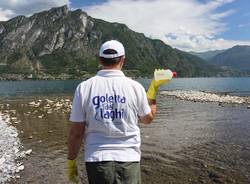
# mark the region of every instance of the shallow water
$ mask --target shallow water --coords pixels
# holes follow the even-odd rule
[[[250,179],[250,110],[243,105],[236,105],[224,104],[223,107],[215,103],[190,102],[180,100],[162,95],[158,97],[158,112],[157,117],[151,125],[141,125],[142,141],[142,182],[147,184],[184,183],[196,184],[201,183],[233,183],[242,184],[249,183]],[[68,106],[53,107],[53,113],[48,113],[48,109],[43,108],[50,102],[45,101],[45,96],[37,96],[32,99],[32,97],[12,98],[4,99],[4,103],[9,103],[12,108],[17,110],[17,116],[20,121],[18,124],[12,124],[19,130],[19,138],[25,150],[32,149],[32,154],[23,160],[25,168],[20,174],[21,178],[9,183],[68,183],[65,176],[65,164],[67,152],[68,114]],[[81,160],[82,154],[79,154],[79,164],[80,166],[82,183],[86,183],[86,175],[83,162]],[[48,100],[53,100],[53,104],[58,103],[63,99],[71,99],[71,96],[50,96]],[[38,107],[28,104],[33,101],[40,99],[41,103]]]

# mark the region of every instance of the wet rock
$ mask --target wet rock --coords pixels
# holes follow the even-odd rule
[[[208,176],[209,176],[210,179],[214,182],[220,184],[224,184],[225,182],[221,179],[223,178],[219,178],[221,177],[216,173],[212,171],[210,171]]]
[[[32,149],[28,149],[30,150],[25,151],[25,155],[30,155],[32,153]]]
[[[202,164],[204,168],[208,168],[208,165],[204,163],[202,163]]]

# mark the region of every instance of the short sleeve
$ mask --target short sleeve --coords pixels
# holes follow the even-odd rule
[[[141,97],[139,103],[138,115],[141,117],[142,117],[150,113],[151,111],[151,109],[148,103],[148,101],[145,90],[141,85]]]
[[[73,101],[70,117],[69,121],[70,120],[72,122],[85,122],[86,118],[85,112],[83,108],[84,106],[82,94],[82,89],[80,84],[76,89],[75,92],[74,96]]]

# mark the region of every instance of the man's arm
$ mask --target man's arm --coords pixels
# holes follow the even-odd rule
[[[150,84],[148,89],[147,92],[147,97],[149,105],[151,109],[151,112],[145,116],[139,118],[142,123],[147,124],[151,123],[155,117],[157,109],[156,106],[156,97],[158,90],[159,87],[164,84],[167,83],[167,80],[163,80],[155,81],[157,80],[152,80],[151,84]]]
[[[156,106],[156,100],[148,99],[148,102],[151,109],[151,112],[145,116],[141,117],[139,117],[141,123],[146,124],[150,124],[153,120],[155,117],[157,109]]]
[[[69,138],[68,149],[68,159],[70,160],[74,160],[76,158],[79,151],[80,147],[82,143],[82,140],[84,136],[85,128],[85,123],[81,122],[83,123],[72,123],[70,126]]]

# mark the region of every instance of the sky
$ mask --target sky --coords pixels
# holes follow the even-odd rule
[[[250,0],[7,0],[0,0],[0,21],[5,21],[18,15],[24,15],[29,16],[36,12],[48,9],[52,7],[60,6],[67,4],[72,10],[80,8],[94,18],[99,18],[111,22],[125,23],[131,29],[137,32],[143,33],[148,37],[155,39],[160,39],[170,46],[186,51],[194,51],[199,52],[211,50],[218,50],[230,48],[236,45],[250,45]]]

